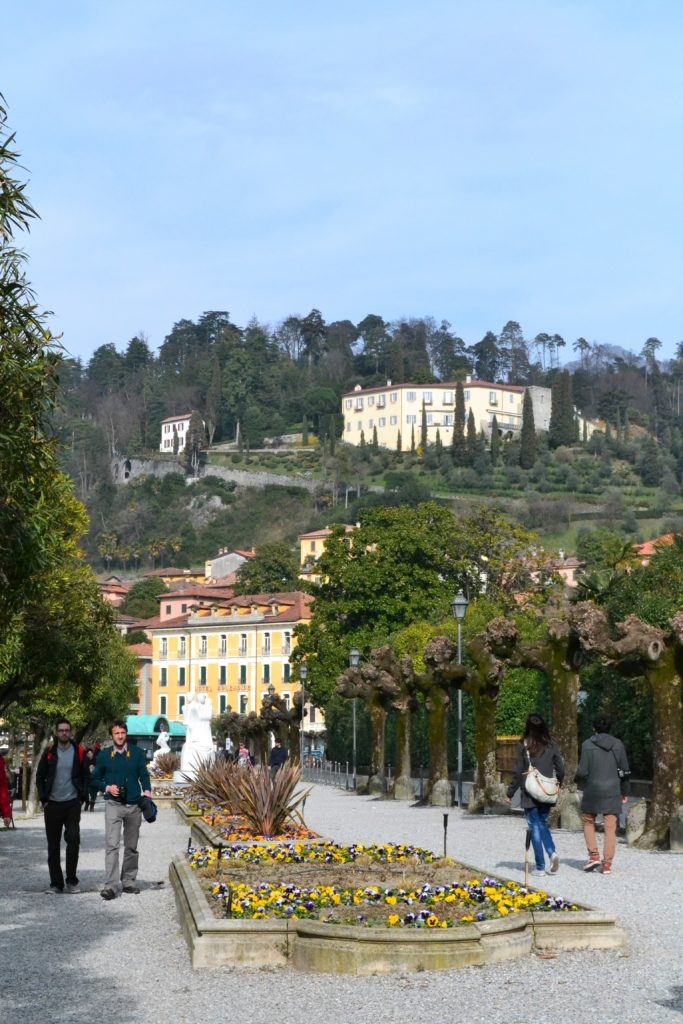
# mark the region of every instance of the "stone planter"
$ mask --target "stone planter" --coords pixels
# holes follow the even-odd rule
[[[477,966],[518,958],[539,950],[624,949],[627,945],[626,935],[613,916],[587,907],[573,912],[524,911],[504,919],[479,922],[445,930],[365,928],[328,924],[312,920],[266,920],[262,921],[218,919],[213,915],[199,881],[183,855],[172,860],[169,873],[184,936],[190,948],[192,967],[248,965],[290,965],[308,972],[358,975],[383,974]]]
[[[175,810],[182,823],[191,826],[193,822],[201,816],[201,812],[197,810],[186,802],[182,800],[175,800]]]

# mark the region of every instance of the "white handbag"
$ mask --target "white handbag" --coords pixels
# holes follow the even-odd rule
[[[556,804],[561,786],[555,775],[548,777],[541,774],[539,770],[532,765],[528,748],[525,743],[525,751],[528,762],[528,768],[525,774],[525,789],[527,794],[535,800],[542,803]]]

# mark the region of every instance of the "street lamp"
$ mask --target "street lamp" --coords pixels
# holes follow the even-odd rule
[[[357,783],[357,725],[356,712],[357,698],[354,696],[352,707],[352,771],[353,789],[355,793]],[[349,651],[349,664],[351,668],[357,668],[361,659],[361,651],[354,647]]]
[[[299,671],[301,684],[301,714],[300,737],[300,758],[302,769],[304,765],[304,742],[305,738],[304,725],[305,703],[305,686],[308,673],[307,665],[302,664]]]
[[[463,805],[463,693],[461,684],[458,690],[457,712],[458,710],[457,733],[457,772],[458,794],[458,805],[461,809]],[[462,665],[462,645],[461,626],[467,610],[469,602],[463,591],[459,591],[451,603],[453,614],[457,622],[457,648],[458,664]]]
[[[267,689],[268,694],[271,699],[274,696],[275,692],[275,688],[273,684],[271,683],[270,683]]]

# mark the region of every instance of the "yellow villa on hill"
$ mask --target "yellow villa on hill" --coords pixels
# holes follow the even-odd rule
[[[238,596],[221,596],[202,606],[194,602],[185,614],[146,623],[145,627],[152,639],[151,712],[174,719],[180,719],[188,692],[206,693],[216,715],[223,713],[229,708],[242,714],[257,712],[270,686],[289,704],[300,684],[290,679],[290,657],[295,646],[294,626],[310,619],[310,596],[300,592]]]

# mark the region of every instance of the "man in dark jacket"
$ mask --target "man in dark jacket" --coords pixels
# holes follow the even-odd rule
[[[118,894],[119,880],[119,853],[122,829],[124,847],[123,860],[120,876],[123,892],[129,894],[139,894],[140,890],[136,883],[138,867],[138,842],[142,813],[139,803],[141,796],[152,796],[150,778],[143,751],[138,747],[127,743],[127,724],[117,719],[110,728],[114,746],[100,751],[92,778],[92,785],[105,794],[105,822],[106,850],[105,865],[107,877],[100,895],[107,900],[114,900]]]
[[[272,778],[274,778],[278,770],[287,760],[289,755],[287,749],[283,744],[281,738],[275,738],[273,747],[270,752],[270,765]]]
[[[71,738],[71,723],[64,717],[55,722],[57,742],[50,745],[44,752],[38,764],[36,779],[39,798],[43,807],[48,849],[48,865],[50,877],[50,886],[47,892],[57,894],[65,892],[65,880],[60,861],[62,831],[66,842],[66,893],[80,892],[77,871],[79,852],[81,803],[87,791],[89,776],[83,747],[75,744]]]
[[[599,716],[593,721],[594,735],[582,744],[580,761],[575,780],[579,786],[583,786],[582,809],[584,833],[589,859],[583,867],[583,871],[592,871],[602,865],[602,874],[610,874],[616,847],[617,823],[622,804],[626,802],[630,791],[630,771],[624,746],[619,739],[611,735],[611,721],[605,716]],[[604,819],[604,849],[602,862],[599,855],[595,829],[596,814],[602,814]]]

